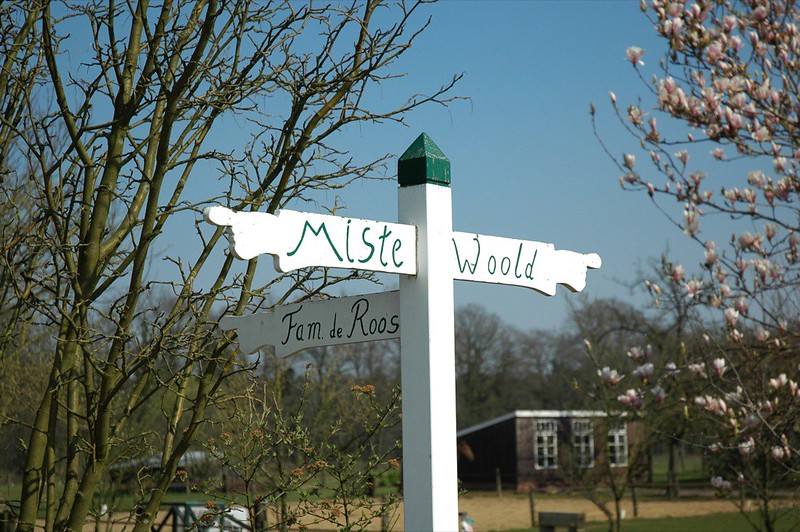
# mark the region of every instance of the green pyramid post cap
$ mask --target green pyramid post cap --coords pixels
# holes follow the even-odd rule
[[[422,133],[408,148],[398,160],[398,181],[400,186],[410,186],[429,183],[449,187],[451,179],[450,161],[426,133]]]

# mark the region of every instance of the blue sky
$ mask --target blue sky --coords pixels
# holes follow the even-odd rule
[[[373,95],[378,109],[385,109],[414,93],[429,93],[456,74],[465,74],[454,93],[467,98],[446,108],[430,106],[406,116],[406,124],[361,125],[338,134],[337,147],[351,151],[356,158],[372,160],[386,153],[401,154],[421,132],[426,132],[451,160],[454,221],[454,230],[554,243],[556,248],[601,255],[604,267],[588,271],[586,294],[590,297],[614,297],[645,305],[644,295],[632,296],[627,285],[638,279],[642,267],[668,249],[672,258],[692,271],[702,256],[702,252],[656,210],[646,195],[620,190],[619,173],[593,135],[589,109],[593,101],[606,142],[615,153],[636,150],[638,144],[622,132],[612,112],[608,91],[614,91],[622,108],[642,94],[646,110],[653,102],[625,56],[628,45],[644,47],[648,76],[655,72],[663,45],[636,1],[563,0],[559,1],[445,0],[424,7],[420,22],[429,15],[433,22],[394,69],[407,75],[382,85]],[[478,303],[519,329],[555,329],[566,321],[569,301],[578,298],[563,287],[551,298],[525,288],[456,282],[456,305]],[[392,161],[384,181],[358,182],[332,196],[320,198],[322,204],[345,203],[348,217],[397,221],[396,161]],[[224,136],[216,138],[222,147],[246,142],[236,118],[225,124]],[[355,284],[340,289],[343,296],[375,291],[374,287]],[[185,244],[178,238],[163,252],[183,254]],[[220,191],[201,187],[192,194],[208,198]],[[306,203],[286,208],[322,212],[322,208]],[[263,276],[272,273],[271,261],[260,261]],[[397,280],[387,277],[387,289],[396,288]],[[209,179],[209,187],[218,187],[216,179]]]
[[[681,261],[697,262],[696,248],[651,205],[647,196],[620,190],[617,171],[593,136],[589,112],[590,102],[594,102],[609,145],[621,152],[632,143],[617,128],[607,93],[615,91],[621,103],[633,101],[646,91],[625,58],[626,47],[637,44],[647,50],[644,60],[657,64],[660,44],[651,25],[639,9],[639,1],[490,1],[446,0],[427,8],[433,20],[401,66],[409,74],[406,80],[382,92],[387,101],[397,96],[396,90],[425,90],[461,71],[466,75],[456,90],[470,100],[453,103],[448,109],[432,108],[410,115],[407,127],[383,126],[351,133],[360,153],[374,156],[386,150],[399,154],[424,130],[451,160],[454,220],[456,230],[554,243],[558,249],[600,253],[604,268],[589,272],[586,293],[591,297],[631,297],[623,284],[635,280],[639,267],[668,249]],[[456,304],[479,303],[508,322],[523,329],[553,329],[567,317],[567,300],[576,297],[562,287],[552,299],[526,289],[458,282],[456,286]],[[390,181],[356,185],[342,194],[351,216],[396,220],[396,183]]]

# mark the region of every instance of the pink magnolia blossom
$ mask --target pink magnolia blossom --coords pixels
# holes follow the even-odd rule
[[[716,264],[718,260],[718,256],[716,250],[716,244],[712,241],[706,241],[705,244],[705,263],[706,267],[710,268]]]
[[[671,267],[671,277],[675,282],[679,282],[683,280],[685,275],[685,271],[682,265],[678,264]]]
[[[660,296],[662,292],[658,284],[648,280],[646,280],[645,285],[650,293],[656,297]]]
[[[768,331],[760,325],[756,327],[755,335],[756,339],[760,342],[765,342],[769,339],[770,335],[769,331]]]
[[[737,402],[741,400],[743,392],[743,388],[741,386],[737,386],[736,390],[729,392],[725,393],[725,399],[729,402]]]
[[[766,178],[764,174],[760,170],[751,171],[748,175],[747,180],[749,184],[757,188],[762,188],[766,182]]]
[[[765,126],[761,126],[752,133],[752,137],[754,141],[761,142],[765,142],[771,138],[771,134],[769,129]]]
[[[627,60],[633,65],[636,66],[644,66],[644,62],[641,59],[645,52],[642,48],[635,46],[631,46],[626,49]]]
[[[635,125],[640,125],[644,117],[644,114],[641,109],[635,106],[630,106],[627,110],[628,117],[631,122]]]
[[[742,315],[746,316],[748,313],[748,305],[747,300],[743,297],[738,297],[734,303],[734,308]]]
[[[598,370],[598,374],[605,385],[612,387],[619,383],[624,377],[624,375],[620,375],[615,369],[611,369],[608,367],[604,367],[600,370]]]
[[[737,259],[736,261],[736,265],[740,273],[744,273],[749,267],[750,266],[750,262],[746,260],[742,259]]]
[[[765,233],[768,240],[772,241],[773,239],[776,235],[778,231],[777,225],[770,223],[767,224],[765,224]]]
[[[683,230],[686,235],[691,237],[695,235],[699,230],[699,218],[700,214],[698,210],[694,208],[687,206],[684,211],[684,223]]]
[[[705,363],[693,363],[688,365],[689,371],[694,374],[705,378]]]
[[[730,307],[724,310],[724,314],[726,321],[730,327],[735,327],[739,321],[740,312],[734,308]]]
[[[711,366],[713,370],[717,377],[721,377],[727,369],[726,364],[726,360],[723,358],[715,358],[712,362]]]
[[[730,32],[735,29],[738,25],[738,19],[735,15],[727,15],[723,18],[722,25],[726,32]]]
[[[654,373],[654,365],[648,362],[638,367],[632,372],[634,376],[640,379],[641,382],[644,383],[648,382],[652,377]]]
[[[757,259],[754,263],[754,269],[761,279],[762,283],[766,281],[768,277],[772,276],[773,270],[771,262],[767,259]]]
[[[723,47],[719,41],[715,41],[710,44],[706,49],[706,57],[709,63],[716,64],[722,58],[723,54]]]
[[[739,451],[743,456],[747,456],[751,454],[755,447],[755,443],[752,437],[738,444]]]
[[[746,230],[739,238],[738,243],[742,250],[747,251],[753,251],[751,250],[759,251],[761,243],[761,236],[753,234]]]
[[[640,396],[638,391],[634,389],[629,389],[623,394],[618,396],[617,399],[620,404],[625,407],[629,407],[637,409],[642,409],[644,406],[644,401]]]
[[[703,409],[713,414],[722,415],[726,414],[728,410],[726,402],[722,399],[712,397],[707,395],[704,397],[699,397],[695,399],[696,404],[703,407]]]
[[[662,386],[656,386],[649,391],[653,395],[655,402],[660,403],[664,401],[666,397],[666,392]]]
[[[686,286],[685,286],[688,298],[691,299],[701,291],[702,287],[702,281],[701,281],[694,277],[686,283]]]
[[[732,290],[731,289],[729,285],[725,284],[721,284],[720,286],[719,284],[719,292],[722,298],[726,299],[731,297]]]
[[[645,356],[643,350],[639,347],[632,347],[626,354],[629,358],[638,363],[645,360]]]
[[[783,447],[779,446],[774,446],[771,451],[772,457],[779,461],[783,460],[787,455]]]
[[[770,387],[776,390],[784,386],[788,383],[788,379],[786,373],[782,373],[776,378],[771,378],[768,383]]]

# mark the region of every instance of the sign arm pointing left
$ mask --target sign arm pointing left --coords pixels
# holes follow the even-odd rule
[[[273,246],[268,245],[278,231],[278,217],[269,213],[255,212],[237,212],[221,206],[214,206],[204,209],[204,216],[206,221],[217,226],[226,227],[230,243],[230,251],[237,258],[244,260],[249,260],[263,253],[269,253]]]
[[[218,226],[226,227],[231,251],[237,258],[248,260],[265,253],[275,256],[275,265],[278,270],[284,272],[311,266],[352,269],[412,275],[416,275],[416,226],[288,210],[280,210],[273,214],[257,212],[237,212],[221,206],[206,208],[204,215],[207,221]]]

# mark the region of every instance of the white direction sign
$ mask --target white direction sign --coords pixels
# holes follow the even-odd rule
[[[274,215],[256,212],[238,212],[219,206],[205,210],[206,219],[215,225],[227,227],[232,252],[237,258],[248,260],[264,253],[275,255],[275,268],[283,272],[310,266],[323,266],[392,273],[417,274],[416,251],[417,239],[416,226],[286,210],[280,210]],[[565,250],[556,250],[553,244],[468,233],[452,232],[452,261],[453,279],[528,287],[550,296],[556,294],[556,284],[563,284],[573,291],[580,291],[585,287],[587,268],[600,268],[601,260],[597,254],[583,254]]]
[[[301,350],[328,345],[334,345],[399,338],[400,326],[399,293],[394,291],[280,306],[271,311],[242,316],[225,316],[220,321],[220,327],[224,330],[237,329],[240,349],[243,353],[248,354],[265,345],[274,345],[277,356],[286,356]]]
[[[248,260],[265,253],[274,255],[276,269],[282,272],[312,266],[343,268],[413,275],[417,273],[416,258],[416,227],[408,225],[286,210],[278,210],[275,215],[258,212],[236,212],[221,206],[206,208],[204,213],[206,220],[215,225],[228,227],[228,236],[231,243],[231,250],[237,258]]]
[[[582,254],[565,250],[556,250],[553,244],[458,232],[452,232],[455,269],[453,275],[454,279],[528,287],[550,296],[555,295],[557,283],[564,285],[573,291],[581,291],[585,287],[587,268],[600,268],[601,260],[598,254]]]

